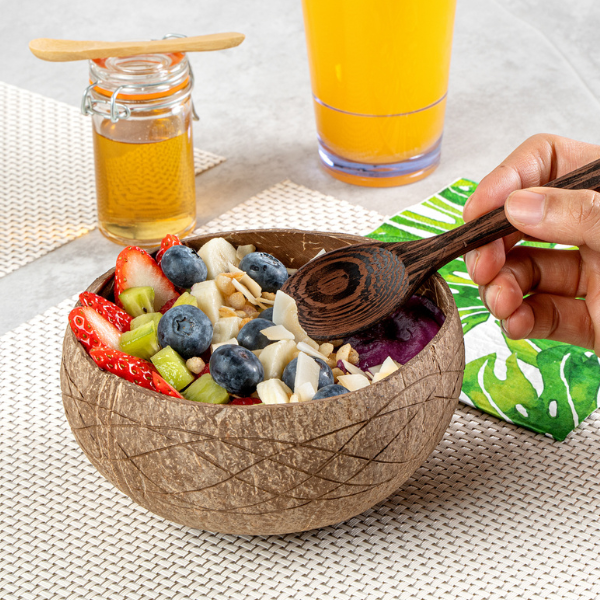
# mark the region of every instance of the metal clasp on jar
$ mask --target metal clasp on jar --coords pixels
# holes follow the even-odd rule
[[[98,84],[98,82],[93,83],[86,88],[83,95],[81,105],[81,111],[83,115],[88,115],[95,114],[103,117],[110,116],[111,122],[115,123],[121,119],[128,119],[133,113],[146,111],[147,107],[130,107],[125,104],[117,102],[118,95],[122,92],[127,93],[131,93],[141,89],[146,89],[152,87],[165,86],[165,81],[151,84],[147,83],[139,84],[132,84],[120,86],[114,91],[109,100],[99,100],[91,97],[91,93]],[[167,109],[179,103],[180,99],[176,98],[159,104],[153,104],[152,108],[155,110]],[[188,61],[188,66],[190,89],[193,89],[195,80],[192,68]],[[199,122],[199,117],[195,109],[193,99],[191,99],[192,119]],[[166,34],[163,39],[178,37],[188,37],[181,34]],[[106,107],[108,104],[108,110],[101,110],[97,108],[98,105]]]

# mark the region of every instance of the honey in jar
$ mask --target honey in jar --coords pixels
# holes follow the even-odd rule
[[[92,115],[99,230],[109,239],[125,245],[133,244],[148,248],[158,245],[163,237],[170,232],[184,237],[195,228],[196,211],[192,132],[191,78],[187,58],[182,52],[94,60],[90,62],[91,85],[84,96],[84,110]]]

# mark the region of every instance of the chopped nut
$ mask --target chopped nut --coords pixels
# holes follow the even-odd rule
[[[358,365],[359,363],[359,355],[357,351],[355,349],[351,348],[347,361],[353,365]]]
[[[336,359],[337,361],[344,360],[348,360],[350,352],[352,349],[350,345],[351,344],[345,344],[338,349],[336,355]]]
[[[265,299],[272,300],[274,301],[275,299],[276,294],[275,293],[267,292],[262,292],[261,296]]]
[[[258,317],[260,313],[256,309],[256,307],[248,303],[245,303],[244,306],[240,307],[243,312],[244,312],[246,317],[254,318]]]
[[[327,357],[326,362],[331,369],[332,367],[332,369],[337,366],[336,354],[333,352]]]
[[[240,317],[243,319],[247,317],[247,313],[242,310],[235,310],[236,316]]]
[[[239,316],[234,310],[229,307],[225,306],[221,306],[219,309],[219,316],[223,318],[227,318]],[[245,312],[244,315],[245,317]]]
[[[300,401],[299,395],[294,393],[294,394],[291,395],[289,401],[291,403],[296,403]]]
[[[245,309],[244,308],[246,304],[246,300],[244,296],[241,292],[235,292],[228,296],[227,296],[226,300],[230,306],[237,310]]]
[[[229,296],[237,291],[233,284],[231,278],[224,274],[219,274],[215,281],[217,287],[225,296]]]
[[[292,355],[292,359],[290,360],[292,360],[298,357],[300,353],[300,352],[301,351],[298,350],[294,351]]]
[[[329,343],[324,343],[319,346],[319,352],[324,355],[328,357],[334,350],[334,348],[333,344]]]
[[[344,341],[343,339],[333,339],[335,340],[330,340],[330,343],[335,347],[333,348],[338,348],[343,345]]]
[[[246,317],[248,318],[243,318],[240,325],[240,329],[245,325],[252,320],[254,320],[250,317]],[[244,312],[243,314],[245,314]]]
[[[332,369],[332,373],[334,377],[334,381],[337,383],[339,376],[344,375],[344,372],[340,369],[336,367]]]
[[[204,361],[201,357],[192,357],[186,361],[186,366],[192,373],[197,374],[201,373],[204,369],[206,365]]]

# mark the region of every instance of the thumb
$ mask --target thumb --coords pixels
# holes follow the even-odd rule
[[[508,220],[523,233],[543,241],[567,245],[580,246],[586,245],[596,251],[600,250],[600,194],[591,190],[568,190],[540,187],[516,191],[510,194],[505,204],[505,210]]]

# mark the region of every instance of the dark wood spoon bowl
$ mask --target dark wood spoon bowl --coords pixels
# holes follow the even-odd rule
[[[283,291],[294,297],[298,305],[301,325],[313,339],[343,338],[369,328],[390,314],[409,299],[428,277],[452,260],[478,247],[517,231],[510,223],[501,207],[469,223],[443,234],[415,241],[396,243],[385,243],[368,240],[360,244],[334,250],[308,263],[285,283]],[[600,159],[550,182],[544,186],[566,189],[589,189],[600,190]]]

